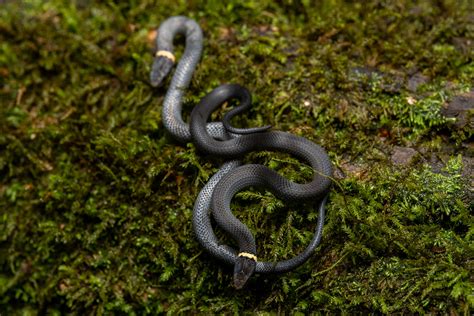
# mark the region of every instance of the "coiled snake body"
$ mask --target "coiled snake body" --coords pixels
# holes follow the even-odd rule
[[[183,122],[181,114],[182,97],[200,57],[202,48],[202,33],[196,22],[184,17],[172,17],[164,22],[159,28],[157,42],[158,52],[152,68],[151,81],[154,86],[158,85],[171,69],[174,62],[165,53],[173,51],[172,40],[177,33],[184,33],[186,37],[186,47],[166,95],[163,107],[163,122],[168,131],[179,140],[188,141],[191,137],[201,151],[226,158],[235,159],[251,151],[268,150],[282,151],[296,156],[308,162],[315,171],[311,182],[303,184],[293,183],[265,166],[252,164],[241,166],[237,159],[224,164],[200,192],[195,204],[193,216],[193,225],[198,241],[214,256],[234,266],[234,286],[240,289],[254,272],[260,273],[283,272],[299,266],[308,259],[320,241],[324,217],[324,212],[332,169],[328,156],[322,148],[307,139],[284,132],[266,131],[269,127],[238,129],[230,125],[230,118],[251,106],[251,96],[246,89],[238,85],[221,85],[203,98],[192,111],[190,126]],[[314,237],[304,251],[294,258],[278,262],[264,262],[256,260],[256,245],[255,240],[249,229],[231,213],[230,204],[232,197],[239,191],[250,186],[258,186],[269,188],[280,198],[285,200],[320,199],[318,222]],[[212,230],[209,208],[218,225],[228,233],[238,242],[239,252],[220,243]],[[213,111],[225,102],[237,98],[241,104],[226,114],[222,123],[208,123],[207,121]]]

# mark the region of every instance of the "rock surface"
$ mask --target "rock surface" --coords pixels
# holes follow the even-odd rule
[[[414,157],[416,156],[417,152],[416,150],[412,148],[406,147],[395,146],[391,158],[392,163],[396,164],[397,165],[406,165],[410,164]]]

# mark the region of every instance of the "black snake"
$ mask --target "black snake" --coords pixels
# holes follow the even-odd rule
[[[266,131],[268,127],[237,129],[229,124],[231,117],[243,111],[251,105],[251,97],[246,89],[238,85],[221,85],[205,96],[192,111],[190,126],[184,123],[181,115],[182,99],[185,90],[188,86],[193,72],[201,56],[202,44],[202,32],[196,22],[185,17],[172,17],[163,22],[158,31],[157,42],[157,52],[151,72],[151,81],[153,86],[158,86],[170,71],[174,61],[172,41],[177,33],[185,34],[186,40],[186,47],[166,95],[162,114],[165,127],[177,139],[184,142],[192,139],[201,151],[227,158],[235,159],[248,152],[260,150],[274,150],[292,154],[309,163],[315,171],[312,182],[301,184],[291,182],[265,166],[252,164],[241,166],[239,161],[235,160],[225,163],[200,192],[195,204],[193,216],[193,225],[198,241],[214,256],[226,262],[234,265],[234,286],[240,289],[254,272],[260,273],[283,272],[293,269],[307,260],[319,243],[324,219],[324,212],[332,171],[331,163],[326,153],[321,147],[302,137],[279,131]],[[267,262],[257,261],[255,240],[247,227],[234,216],[230,209],[230,202],[235,193],[249,186],[260,186],[271,189],[279,198],[286,200],[320,199],[318,222],[313,239],[302,253],[291,259],[278,262]],[[219,242],[212,229],[210,217],[210,209],[219,226],[236,239],[239,245],[239,252]],[[240,105],[226,114],[222,123],[207,123],[210,114],[223,103],[232,99],[239,99]]]

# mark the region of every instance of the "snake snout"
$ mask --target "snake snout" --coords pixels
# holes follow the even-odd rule
[[[168,74],[170,73],[174,63],[173,62],[172,60],[166,57],[162,56],[156,56],[152,66],[152,69],[150,75],[150,80],[151,84],[153,87],[157,87],[161,85]]]
[[[234,267],[234,273],[233,284],[236,289],[242,289],[245,285],[250,277],[252,276],[255,271],[256,265],[256,261],[252,259],[246,257],[242,257],[238,256],[236,260]]]

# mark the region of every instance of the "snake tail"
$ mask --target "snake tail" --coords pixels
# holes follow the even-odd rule
[[[223,125],[227,132],[240,135],[257,133],[264,132],[272,128],[272,126],[268,125],[260,127],[244,128],[236,128],[231,125],[230,120],[235,116],[247,110],[251,107],[251,96],[249,93],[248,97],[244,98],[242,103],[229,111],[225,114],[222,121]]]

